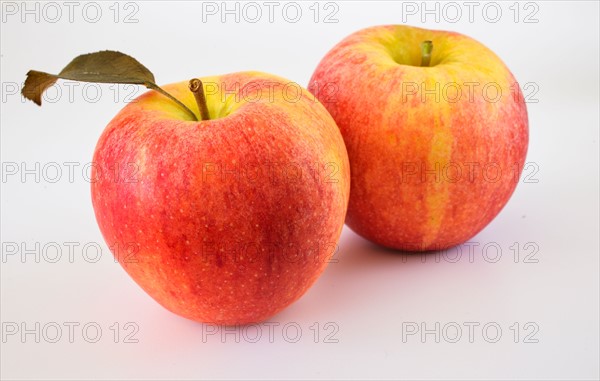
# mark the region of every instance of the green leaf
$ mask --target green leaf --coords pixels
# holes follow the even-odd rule
[[[143,85],[148,88],[155,90],[171,99],[186,111],[194,120],[198,120],[194,113],[182,103],[156,85],[154,75],[143,65],[131,56],[115,51],[102,51],[81,55],[72,60],[58,75],[33,70],[29,70],[22,92],[24,97],[41,106],[41,100],[43,93],[59,79],[64,79],[84,82],[126,84],[132,84]]]

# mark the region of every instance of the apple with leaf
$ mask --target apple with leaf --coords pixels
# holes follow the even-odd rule
[[[290,96],[290,81],[260,72],[243,72],[182,82],[158,87],[150,71],[130,56],[115,51],[104,51],[77,57],[57,75],[34,71],[29,71],[22,94],[40,106],[42,93],[60,78],[85,82],[139,84],[152,89],[124,107],[110,122],[98,140],[93,159],[91,194],[96,218],[104,239],[126,272],[155,300],[170,311],[192,320],[230,325],[258,322],[272,316],[302,296],[324,270],[335,251],[344,221],[349,195],[349,163],[343,140],[335,123],[323,106],[304,88],[295,96]],[[114,177],[115,168],[128,172]]]

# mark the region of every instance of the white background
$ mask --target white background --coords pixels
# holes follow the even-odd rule
[[[296,24],[282,17],[283,2],[275,10],[273,23],[269,23],[266,5],[259,2],[264,16],[256,23],[210,15],[203,23],[201,4],[189,2],[136,2],[130,4],[98,3],[103,15],[95,24],[95,9],[77,3],[70,23],[67,4],[56,2],[63,15],[56,23],[57,11],[38,2],[39,23],[32,14],[23,21],[21,1],[16,16],[4,1],[1,30],[1,158],[2,162],[1,227],[3,250],[1,266],[1,318],[3,325],[0,366],[2,379],[333,379],[396,378],[423,379],[599,379],[599,266],[599,141],[599,7],[597,2],[539,2],[531,3],[498,2],[503,14],[494,24],[494,8],[485,15],[479,2],[470,21],[466,4],[458,2],[463,14],[458,23],[447,22],[457,14],[439,2],[439,23],[433,15],[408,15],[401,2],[337,2],[325,10],[323,3],[316,23],[311,2],[299,2],[303,14]],[[513,197],[497,218],[471,241],[479,244],[470,259],[465,245],[460,260],[451,261],[458,251],[410,257],[372,245],[345,228],[342,234],[338,259],[300,300],[270,320],[275,325],[272,337],[264,324],[258,342],[251,343],[258,329],[238,329],[239,344],[234,333],[212,332],[216,327],[191,322],[170,313],[153,301],[114,262],[96,225],[83,166],[91,161],[95,144],[105,125],[123,107],[131,88],[98,86],[92,88],[57,86],[41,109],[14,93],[30,68],[56,73],[77,55],[109,48],[133,55],[153,71],[159,84],[236,71],[259,70],[284,76],[305,86],[321,57],[343,37],[365,26],[403,23],[430,28],[453,30],[472,36],[492,49],[505,61],[521,84],[529,83],[530,144],[526,172],[529,182],[522,179]],[[61,247],[62,258],[55,264],[31,254],[6,255],[11,244],[22,245],[40,255],[55,256],[54,244]],[[8,175],[10,162],[32,169],[40,162],[39,182],[32,176]],[[410,325],[432,329],[440,322],[439,344],[433,334],[402,337]],[[10,327],[34,329],[40,323],[39,344],[34,334],[6,335]],[[501,257],[493,264],[481,249],[486,245],[500,247]],[[88,323],[103,330],[97,343],[86,342],[96,334],[92,326],[84,336],[81,328]],[[65,162],[78,163],[71,182]],[[102,255],[97,263],[88,261],[97,245]],[[51,343],[56,325],[63,327],[58,343]],[[463,327],[458,343],[451,343],[456,325]],[[126,343],[125,336],[136,328],[135,343]],[[324,16],[337,9],[333,23],[324,23]],[[525,263],[525,254],[535,251],[535,263]],[[63,174],[54,184],[55,166],[58,162]],[[468,322],[479,323],[469,341]],[[79,323],[69,341],[69,322]],[[73,260],[69,259],[68,242],[75,244]],[[296,343],[291,342],[299,326],[303,333]],[[500,326],[502,336],[494,344],[495,328]],[[520,247],[520,257],[515,264],[515,248]],[[492,327],[484,335],[482,326]]]

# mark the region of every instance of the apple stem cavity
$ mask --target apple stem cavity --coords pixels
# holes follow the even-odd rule
[[[423,41],[421,44],[421,67],[426,67],[430,66],[431,56],[432,51],[433,49],[433,45],[432,41],[428,40],[427,41]]]
[[[200,112],[201,120],[210,120],[210,116],[203,87],[202,81],[196,78],[194,78],[189,81],[189,90],[193,93]]]
[[[165,96],[173,101],[184,110],[185,110],[188,115],[189,115],[196,121],[198,120],[195,114],[186,106],[180,101],[170,94],[168,93],[158,86],[153,84],[146,84],[147,88],[154,90]]]

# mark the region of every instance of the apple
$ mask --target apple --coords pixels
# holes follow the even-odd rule
[[[361,30],[347,37],[330,50],[316,68],[308,87],[327,108],[341,130],[350,160],[351,170],[351,189],[346,224],[359,235],[386,247],[410,251],[440,250],[465,242],[484,228],[502,209],[515,189],[524,164],[528,143],[528,120],[526,106],[517,82],[507,67],[491,50],[469,37],[453,32],[428,30],[409,26],[385,25]]]
[[[91,192],[96,218],[105,240],[124,269],[150,296],[167,309],[181,316],[197,321],[229,325],[259,322],[272,316],[302,296],[324,270],[336,247],[344,222],[349,196],[349,163],[343,140],[334,120],[312,94],[296,84],[281,78],[259,72],[243,72],[200,79],[188,89],[188,81],[164,86],[164,90],[202,118],[195,120],[173,101],[154,90],[143,94],[118,113],[102,133],[94,152]]]

